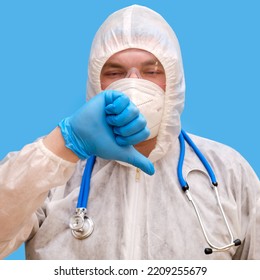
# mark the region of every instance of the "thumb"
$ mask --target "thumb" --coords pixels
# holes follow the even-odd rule
[[[150,160],[146,157],[140,153],[132,146],[130,146],[129,149],[130,149],[123,160],[124,161],[135,166],[143,171],[149,175],[153,175],[155,172],[154,166]]]

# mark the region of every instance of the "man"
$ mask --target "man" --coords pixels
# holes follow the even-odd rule
[[[88,102],[72,116],[63,120],[56,129],[42,140],[27,146],[17,154],[7,157],[0,169],[1,207],[0,216],[1,226],[0,247],[2,257],[14,250],[21,242],[26,241],[27,259],[259,259],[260,246],[259,233],[259,180],[245,160],[235,151],[221,144],[195,136],[191,136],[212,167],[218,179],[220,197],[233,237],[241,239],[242,245],[208,255],[204,254],[204,248],[208,246],[196,215],[190,202],[184,194],[178,180],[177,169],[180,152],[180,145],[178,139],[181,129],[180,116],[184,103],[185,83],[181,55],[177,39],[173,31],[161,16],[147,8],[134,5],[118,11],[110,16],[99,29],[93,42],[89,63],[88,89],[87,90]],[[191,148],[187,147],[182,171],[197,204],[210,241],[220,247],[230,242],[229,232],[216,202],[205,167]],[[79,194],[79,188],[86,159],[93,155],[97,156],[92,174],[87,214],[94,220],[95,227],[93,232],[88,238],[81,240],[75,239],[69,226],[69,219],[74,214]]]

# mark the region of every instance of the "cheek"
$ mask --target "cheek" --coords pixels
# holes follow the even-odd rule
[[[158,78],[157,79],[151,80],[153,82],[159,86],[165,93],[166,89],[166,78],[165,74],[161,76],[156,77]]]
[[[112,82],[102,82],[100,83],[101,89],[102,91],[106,89]]]
[[[165,93],[166,90],[166,82],[164,81],[162,82],[155,82]]]
[[[102,76],[101,74],[100,80],[100,84],[101,90],[105,90],[113,81],[114,80],[107,79],[103,77]]]
[[[105,81],[101,78],[100,79],[100,84],[101,90],[105,90],[109,84],[109,83]]]
[[[159,85],[163,90],[165,93],[166,89],[166,84],[165,83],[161,85]]]

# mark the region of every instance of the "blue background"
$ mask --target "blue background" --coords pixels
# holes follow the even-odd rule
[[[260,176],[259,129],[259,73],[260,57],[259,28],[260,24],[258,0],[222,0],[214,1],[202,0],[136,1],[121,1],[53,0],[36,1],[32,0],[0,1],[0,105],[0,159],[10,151],[21,149],[25,144],[34,141],[37,137],[49,133],[63,117],[70,115],[85,101],[88,56],[92,40],[96,31],[108,15],[118,9],[135,3],[148,6],[162,14],[176,32],[181,45],[187,85],[185,110],[182,117],[183,127],[188,131],[230,145],[241,153]],[[19,250],[10,255],[7,259],[24,259],[24,245]]]

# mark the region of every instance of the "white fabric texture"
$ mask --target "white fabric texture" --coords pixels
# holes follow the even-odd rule
[[[51,188],[66,184],[66,183],[73,173],[75,168],[75,164],[63,160],[52,153],[45,147],[41,140],[26,146],[19,152],[8,154],[5,159],[1,161],[0,168],[0,222],[1,226],[0,233],[0,258],[2,258],[17,248],[23,242],[28,238],[32,231],[38,229],[38,221],[35,212],[40,205],[42,205],[47,196],[50,189]]]
[[[101,27],[94,41],[90,58],[88,94],[89,99],[100,91],[99,84],[99,77],[103,64],[112,54],[127,48],[140,48],[151,52],[159,59],[166,71],[167,83],[165,98],[165,110],[158,137],[158,142],[154,153],[155,175],[149,176],[130,166],[124,166],[114,161],[109,161],[98,158],[91,177],[91,187],[88,205],[88,215],[94,220],[95,226],[93,234],[85,240],[78,240],[73,237],[69,225],[69,219],[75,212],[85,161],[79,161],[76,166],[58,158],[46,149],[41,141],[28,145],[21,151],[7,157],[0,165],[0,225],[0,256],[4,257],[25,240],[27,259],[217,259],[260,259],[260,187],[259,180],[249,164],[234,150],[224,145],[193,135],[189,135],[206,157],[215,172],[219,185],[220,198],[234,237],[241,239],[242,245],[225,252],[204,255],[204,248],[208,247],[193,209],[180,187],[177,177],[177,166],[179,154],[179,144],[176,140],[180,130],[180,114],[183,108],[184,98],[184,79],[180,53],[177,41],[171,29],[161,16],[147,8],[134,5],[112,15]],[[220,246],[230,242],[227,230],[217,206],[216,199],[207,174],[202,164],[191,149],[187,145],[183,171],[203,218],[210,240]]]

